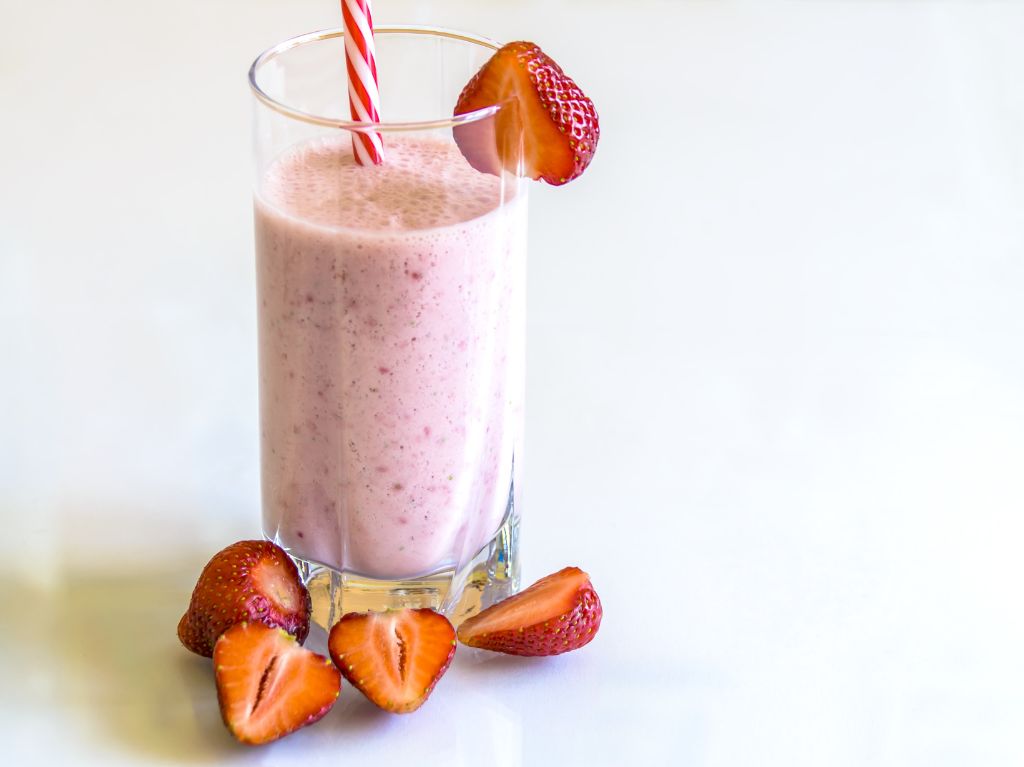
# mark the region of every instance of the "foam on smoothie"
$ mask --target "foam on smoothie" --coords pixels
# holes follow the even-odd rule
[[[480,217],[499,204],[500,185],[496,177],[474,171],[464,160],[454,144],[423,139],[407,138],[389,141],[384,166],[360,167],[346,148],[349,138],[343,136],[314,141],[289,151],[269,168],[262,190],[264,201],[284,211],[299,215],[308,222],[329,226],[382,231],[407,231],[443,227]]]

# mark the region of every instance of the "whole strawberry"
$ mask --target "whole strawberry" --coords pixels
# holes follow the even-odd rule
[[[311,605],[310,597],[293,562],[281,548],[268,541],[254,540],[235,543],[216,554],[204,568],[195,587],[189,607],[178,624],[178,637],[186,648],[200,655],[211,657],[217,639],[231,626],[246,621],[259,622],[271,627],[281,628],[302,643],[308,634]]]
[[[540,580],[525,590],[494,605],[462,623],[458,629],[458,641],[473,647],[515,655],[532,656],[556,655],[583,647],[593,639],[599,629],[603,613],[601,602],[586,573],[575,567],[567,567]]]

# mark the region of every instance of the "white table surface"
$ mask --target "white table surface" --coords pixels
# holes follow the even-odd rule
[[[476,765],[1021,765],[1024,748],[1024,2],[866,2],[740,3],[376,0],[378,22],[431,23],[542,43],[592,95],[602,115],[602,144],[588,174],[565,189],[536,188],[531,205],[527,504],[524,513],[524,563],[528,582],[570,562],[589,569],[607,610],[600,636],[584,651],[555,659],[515,660],[463,651],[425,708],[408,718],[380,714],[349,688],[322,723],[264,749],[237,746],[219,723],[209,664],[181,650],[174,631],[201,564],[223,544],[258,534],[255,313],[249,192],[249,96],[243,75],[256,52],[287,35],[338,24],[339,10],[328,0],[1,2],[0,10],[0,736],[5,764]]]

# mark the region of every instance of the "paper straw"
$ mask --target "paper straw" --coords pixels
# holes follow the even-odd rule
[[[380,100],[375,59],[372,17],[369,0],[342,0],[346,67],[348,75],[350,113],[352,121],[365,122],[379,122]],[[352,135],[354,157],[359,165],[380,165],[383,161],[383,146],[381,133],[354,131]]]

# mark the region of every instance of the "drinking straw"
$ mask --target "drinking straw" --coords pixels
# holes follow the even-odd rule
[[[346,67],[348,75],[350,113],[352,121],[365,122],[379,122],[380,100],[375,59],[372,17],[369,0],[342,0]],[[354,157],[359,165],[380,165],[383,161],[383,144],[380,132],[364,131],[352,131]]]

